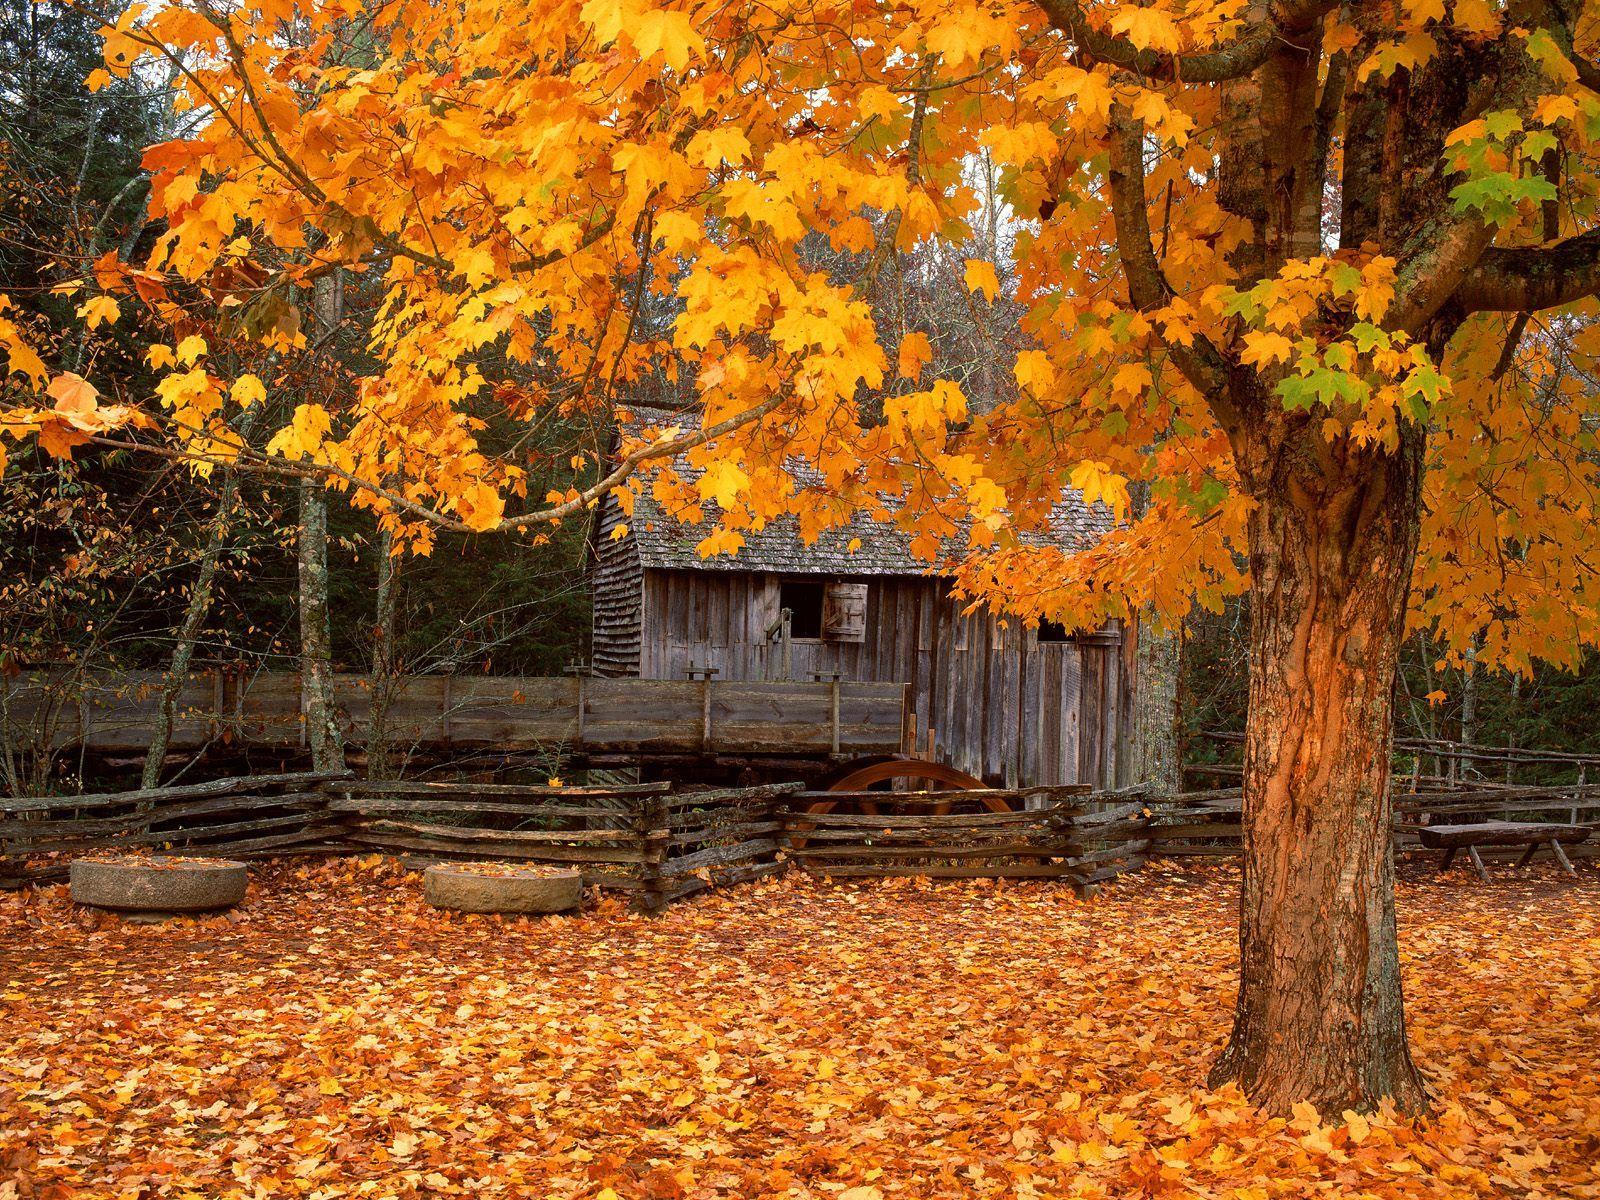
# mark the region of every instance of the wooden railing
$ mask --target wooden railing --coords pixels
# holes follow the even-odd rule
[[[900,683],[615,679],[587,677],[413,676],[401,680],[385,717],[390,738],[397,744],[486,747],[509,751],[559,748],[569,753],[601,752],[860,755],[897,752],[903,739],[906,687]],[[6,738],[59,747],[77,744],[95,750],[143,752],[154,728],[164,677],[152,672],[85,677],[35,671],[1,681]],[[305,736],[299,676],[292,673],[235,674],[211,671],[191,675],[179,693],[171,746],[186,751],[217,741],[266,747],[302,747]],[[371,696],[366,675],[339,675],[335,677],[336,717],[352,738],[366,731]]]

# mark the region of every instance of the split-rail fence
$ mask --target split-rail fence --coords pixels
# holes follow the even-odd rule
[[[555,787],[464,782],[364,781],[344,775],[304,773],[249,777],[126,793],[0,800],[0,887],[61,879],[74,855],[139,850],[249,858],[382,852],[419,862],[440,859],[489,859],[563,864],[581,871],[587,884],[631,893],[640,907],[651,909],[701,889],[775,875],[792,865],[829,878],[898,875],[1058,878],[1084,889],[1142,863],[1150,848],[1144,806],[1130,793],[1087,794],[1079,787],[951,793],[804,793],[797,784],[676,792],[666,783]]]

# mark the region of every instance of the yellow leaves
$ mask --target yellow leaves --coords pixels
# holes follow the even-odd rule
[[[241,407],[248,407],[266,399],[266,389],[260,379],[252,374],[243,374],[236,379],[230,389],[231,399]]]
[[[1345,1121],[1350,1141],[1357,1145],[1364,1143],[1371,1134],[1371,1126],[1366,1116],[1352,1110],[1346,1110],[1342,1115]]]
[[[157,385],[156,394],[163,404],[181,424],[192,428],[199,425],[220,407],[221,399],[216,390],[215,382],[203,368],[196,367],[186,372],[167,374]]]
[[[1491,36],[1499,32],[1503,24],[1502,9],[1492,0],[1455,0],[1452,6],[1451,23],[1457,29],[1483,37]]]
[[[1153,385],[1153,376],[1148,366],[1142,362],[1127,362],[1119,365],[1113,374],[1112,383],[1112,390],[1114,394],[1132,397],[1140,396]]]
[[[992,303],[998,296],[1000,289],[994,266],[990,261],[978,259],[968,259],[965,264],[964,277],[965,285],[969,291],[981,294]]]
[[[1099,461],[1085,461],[1079,463],[1073,470],[1070,477],[1071,486],[1081,492],[1085,504],[1106,503],[1119,519],[1126,513],[1130,499],[1125,477],[1111,470],[1107,463]]]
[[[1013,369],[1013,373],[1018,385],[1038,398],[1049,394],[1057,374],[1048,355],[1042,351],[1029,349],[1018,353]]]
[[[497,271],[497,265],[494,253],[491,247],[486,245],[476,245],[464,248],[456,257],[453,264],[456,270],[465,280],[469,287],[481,288],[495,278]]]
[[[113,297],[106,295],[99,295],[88,300],[77,309],[77,315],[85,321],[89,329],[96,329],[101,323],[114,324],[120,316],[120,307]]]
[[[1293,342],[1281,333],[1267,331],[1253,331],[1245,334],[1242,340],[1244,347],[1239,359],[1246,364],[1267,366],[1281,362],[1287,362],[1293,357]]]
[[[296,406],[290,424],[275,434],[268,442],[267,453],[293,459],[316,458],[331,430],[331,417],[321,405],[313,403],[303,403]]]
[[[45,383],[49,373],[46,366],[29,344],[19,327],[5,315],[12,307],[10,298],[0,293],[0,346],[5,349],[8,361],[5,375],[18,374],[24,376],[30,386],[37,388]]]
[[[637,13],[637,7],[617,0],[586,0],[580,11],[580,17],[593,29],[600,45],[608,45],[616,39],[631,17]]]
[[[984,31],[970,22],[957,19],[947,19],[936,23],[927,35],[927,45],[929,50],[942,56],[945,65],[955,67],[979,60],[988,46]]]
[[[1418,28],[1430,21],[1444,21],[1446,13],[1446,0],[1403,0],[1402,10],[1409,25]]]
[[[176,350],[176,359],[180,365],[191,366],[207,353],[207,344],[204,338],[197,334],[192,334],[183,338],[178,344]]]
[[[738,463],[727,459],[716,459],[707,465],[696,484],[700,497],[714,501],[724,510],[732,509],[738,502],[739,496],[750,487],[750,478]]]
[[[905,335],[901,340],[898,351],[897,362],[898,374],[903,377],[914,380],[919,377],[923,369],[933,358],[933,348],[928,338],[924,333],[913,331]]]
[[[722,190],[724,210],[730,217],[742,218],[754,224],[766,226],[774,236],[783,239],[803,237],[804,227],[797,208],[780,185],[744,178],[727,181]]]
[[[967,401],[960,387],[951,380],[939,380],[931,389],[885,398],[885,415],[892,429],[904,438],[911,439],[932,434],[947,427],[950,422],[961,420],[967,414]]]
[[[1428,61],[1438,52],[1437,40],[1430,34],[1418,31],[1401,38],[1381,42],[1359,65],[1356,72],[1356,81],[1364,83],[1370,78],[1387,79],[1400,69],[1414,71]]]
[[[687,156],[690,161],[711,169],[719,167],[724,163],[735,165],[749,161],[751,154],[751,146],[747,137],[734,126],[720,126],[713,129],[701,131],[692,138],[687,149]]]
[[[1156,8],[1132,5],[1120,6],[1108,24],[1112,32],[1124,36],[1136,47],[1142,50],[1153,50],[1163,53],[1175,54],[1181,51],[1182,43],[1176,23],[1170,15]]]
[[[1382,320],[1394,296],[1396,277],[1397,260],[1392,257],[1380,255],[1373,257],[1361,270],[1361,284],[1355,294],[1355,312],[1364,320],[1376,324]]]
[[[719,527],[696,544],[696,552],[703,559],[723,555],[734,555],[746,543],[743,535],[737,531]]]
[[[484,532],[494,529],[500,524],[504,514],[504,500],[499,491],[488,482],[474,481],[466,484],[453,498],[454,507],[463,522],[474,532]]]
[[[680,72],[687,66],[691,55],[703,55],[705,51],[705,40],[694,27],[689,14],[670,10],[650,10],[640,15],[628,29],[635,47],[641,57],[649,59],[659,52],[672,70]]]

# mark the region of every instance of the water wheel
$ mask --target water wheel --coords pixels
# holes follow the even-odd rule
[[[987,786],[981,779],[948,765],[927,760],[907,757],[896,757],[866,763],[848,771],[831,782],[825,790],[832,792],[861,792],[877,784],[903,780],[917,780],[942,786],[939,790],[987,790]],[[1010,805],[1001,797],[985,796],[982,801],[985,807],[996,812],[1011,812]],[[809,804],[807,812],[822,813],[833,811],[841,801],[818,799]],[[879,801],[857,796],[852,798],[864,813],[875,814],[880,811]],[[933,807],[936,813],[949,812],[949,802],[944,802]],[[882,802],[893,803],[897,793],[884,792]]]

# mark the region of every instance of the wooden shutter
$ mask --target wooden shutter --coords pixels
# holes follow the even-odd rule
[[[849,643],[862,643],[865,639],[865,623],[868,585],[864,583],[832,581],[826,585],[823,605],[822,636],[824,640]]]

